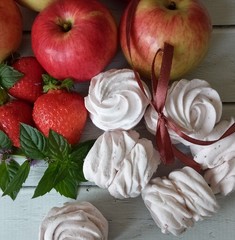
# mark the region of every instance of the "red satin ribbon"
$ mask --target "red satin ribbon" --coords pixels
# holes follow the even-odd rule
[[[152,78],[151,76],[153,95],[153,100],[152,104],[158,114],[158,120],[156,132],[156,144],[162,160],[164,164],[169,164],[174,162],[175,157],[185,164],[193,168],[198,171],[202,170],[201,169],[200,165],[194,161],[191,157],[185,154],[178,149],[172,144],[168,129],[172,130],[181,137],[187,141],[197,145],[210,145],[230,135],[235,132],[235,122],[219,139],[212,141],[205,141],[192,138],[183,133],[181,128],[177,125],[170,119],[165,116],[163,112],[167,95],[168,88],[170,79],[170,72],[172,63],[174,48],[171,44],[165,43],[164,45],[164,49],[159,49],[155,55],[153,60],[151,69],[152,73]],[[126,36],[127,46],[132,67],[136,77],[137,82],[144,93],[145,93],[144,88],[139,76],[132,63],[131,46],[131,40],[130,36],[131,34],[133,21],[136,10],[140,0],[132,0],[129,5],[127,14],[126,19]],[[158,78],[156,77],[154,68],[156,56],[162,51],[163,52],[162,61],[160,70],[160,74]]]

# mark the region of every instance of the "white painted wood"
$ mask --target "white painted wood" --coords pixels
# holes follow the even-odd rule
[[[234,13],[235,9],[235,1],[233,0],[222,0],[224,1],[218,0],[201,0],[207,8],[212,20],[212,24],[215,25],[234,25],[235,23],[235,17]]]
[[[190,240],[207,240],[211,239],[218,240],[234,240],[235,210],[234,206],[235,198],[235,193],[225,199],[220,197],[218,199],[221,208],[217,214],[211,218],[197,223],[190,229],[179,237],[175,237],[171,235],[165,235],[161,233],[160,229],[156,226],[144,204],[140,196],[134,199],[118,200],[114,199],[104,190],[93,187],[86,186],[81,188],[78,196],[77,201],[88,201],[95,205],[103,214],[107,219],[109,223],[109,240],[144,240],[171,240],[175,239]],[[46,215],[50,208],[57,206],[58,207],[62,206],[65,202],[72,202],[72,200],[64,198],[53,192],[41,198],[31,199],[33,188],[24,188],[15,202],[5,198],[0,199],[0,240],[37,240],[39,226],[42,220]]]
[[[222,209],[212,218],[198,223],[191,229],[181,236],[177,238],[170,235],[163,235],[154,223],[151,217],[143,203],[141,197],[133,199],[121,200],[117,200],[113,198],[104,190],[98,188],[90,183],[86,183],[81,188],[77,200],[80,201],[89,201],[95,205],[102,212],[109,222],[109,239],[126,240],[134,239],[141,240],[168,240],[172,239],[193,240],[206,240],[210,239],[221,240],[230,240],[234,239],[235,231],[235,192],[225,198],[218,196],[218,200]],[[202,0],[210,13],[214,27],[211,45],[208,54],[199,67],[185,77],[189,79],[196,78],[201,78],[209,81],[214,88],[218,90],[224,102],[223,118],[227,118],[235,115],[235,51],[234,47],[235,31],[235,0]],[[36,186],[45,169],[45,165],[42,163],[31,168],[30,177],[26,182],[18,197],[14,202],[7,197],[0,198],[0,240],[36,240],[39,226],[43,218],[51,207],[57,206],[61,206],[66,202],[71,200],[61,196],[57,193],[53,191],[42,197],[34,199],[31,199]],[[37,13],[21,7],[24,23],[24,29],[25,31],[21,47],[19,50],[23,55],[32,55],[30,40],[30,32],[33,21]],[[102,0],[112,11],[117,21],[119,20],[124,6],[121,0]],[[87,124],[82,140],[96,138],[103,132],[93,126],[90,120]],[[119,68],[126,67],[127,64],[120,50],[108,68]],[[136,128],[142,136],[153,139],[153,136],[147,132],[142,121]],[[86,92],[86,84],[77,86],[80,92]]]
[[[224,1],[216,0],[218,1],[212,0],[202,0],[200,1],[204,4],[208,11],[210,15],[212,22],[212,24],[216,26],[221,25],[234,25],[235,23],[235,18],[234,14],[235,10],[235,1],[233,0],[222,0]],[[114,16],[119,20],[122,13],[122,12],[125,7],[125,1],[119,0],[115,0],[109,1],[105,0],[101,0],[112,12]],[[31,25],[35,16],[39,13],[32,11],[20,6],[20,8],[22,12],[24,23],[24,30],[28,31],[31,29]]]

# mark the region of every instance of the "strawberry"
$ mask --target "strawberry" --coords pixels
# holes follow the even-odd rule
[[[87,119],[87,111],[84,104],[84,98],[79,94],[75,92],[70,92],[66,90],[62,89],[57,89],[54,87],[51,88],[55,90],[50,90],[46,93],[42,95],[38,98],[34,104],[33,111],[33,119],[37,128],[45,135],[48,136],[50,128],[51,129],[65,137],[70,144],[74,144],[79,141]]]
[[[21,99],[28,101],[32,103],[41,95],[43,94],[43,83],[42,76],[45,72],[45,71],[34,56],[28,56],[26,57],[22,57],[16,60],[12,65],[12,67],[16,70],[21,73],[23,73],[23,77],[20,78],[8,91],[13,97]]]
[[[12,100],[6,101],[6,97],[4,100],[1,97],[0,106],[0,130],[6,133],[11,140],[14,146],[16,147],[20,147],[20,142],[19,138],[20,132],[20,123],[25,123],[31,125],[33,125],[32,114],[32,106],[28,103],[22,100]],[[6,96],[5,91],[6,90],[0,89],[0,95],[2,96]]]

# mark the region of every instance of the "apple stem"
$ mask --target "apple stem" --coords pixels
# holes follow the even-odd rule
[[[168,6],[168,9],[171,10],[176,10],[176,3],[173,1],[171,1]]]
[[[63,32],[67,32],[71,30],[72,26],[71,22],[64,22],[60,24],[60,26]]]

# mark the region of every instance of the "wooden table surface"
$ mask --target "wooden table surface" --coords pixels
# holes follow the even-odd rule
[[[231,193],[228,197],[217,196],[220,205],[220,209],[216,215],[211,218],[201,222],[197,222],[193,228],[187,230],[185,233],[178,237],[162,234],[160,230],[153,221],[141,198],[118,200],[111,197],[107,191],[99,188],[92,184],[86,183],[80,189],[77,201],[89,201],[97,207],[109,221],[109,240],[117,239],[122,240],[126,239],[151,240],[157,239],[162,240],[178,239],[191,240],[197,239],[206,240],[210,239],[223,240],[230,240],[234,239],[235,233],[235,193]],[[235,10],[235,0],[205,0],[203,1],[208,9],[212,19],[213,25],[213,32],[211,44],[208,54],[199,67],[185,77],[187,79],[199,78],[208,81],[219,93],[223,101],[223,118],[227,118],[231,116],[235,116]],[[43,165],[32,167],[29,179],[25,183],[16,200],[12,201],[9,197],[4,197],[0,198],[0,240],[34,240],[38,239],[38,228],[43,218],[52,207],[57,206],[61,206],[66,202],[72,202],[73,200],[63,197],[53,191],[42,197],[31,199],[36,185],[45,169]],[[21,7],[24,20],[24,35],[20,51],[23,56],[32,55],[32,51],[30,45],[30,32],[32,23],[37,13]],[[118,1],[103,0],[111,10],[117,19],[119,19],[124,5]],[[83,138],[98,137],[102,132],[93,126],[91,122],[88,122]],[[114,67],[119,68],[125,67],[126,63],[121,53],[119,51],[113,61],[108,68]],[[139,124],[138,130],[146,135],[143,124]]]

